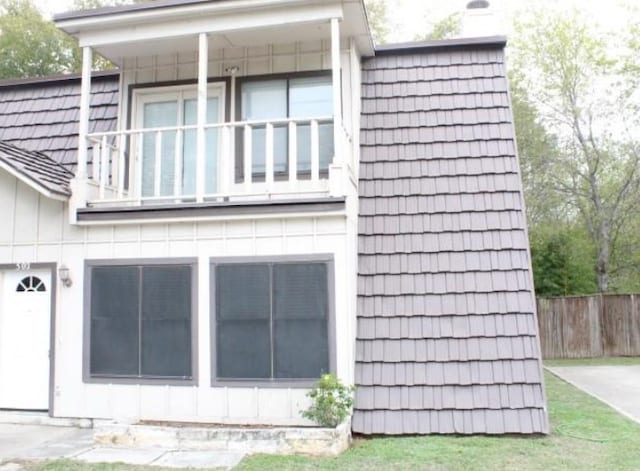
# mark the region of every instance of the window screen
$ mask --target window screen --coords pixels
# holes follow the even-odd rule
[[[314,379],[329,370],[328,324],[329,299],[328,294],[327,263],[297,263],[225,264],[215,266],[216,292],[212,294],[216,301],[216,376],[221,379]]]
[[[188,378],[192,377],[191,366],[192,267],[187,265],[152,266],[96,266],[91,268],[90,294],[90,358],[89,367],[91,376],[150,378]]]

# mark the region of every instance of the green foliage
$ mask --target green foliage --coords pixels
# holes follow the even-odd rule
[[[537,110],[524,89],[513,72],[510,77],[511,98],[518,152],[520,159],[520,167],[527,208],[527,218],[529,225],[533,227],[551,220],[561,220],[565,218],[568,212],[565,198],[557,191],[556,186],[558,176],[549,164],[560,152],[556,139],[542,124]]]
[[[343,422],[351,413],[351,409],[353,402],[353,388],[344,386],[334,374],[324,374],[313,389],[307,395],[314,401],[310,408],[301,413],[304,417],[315,422],[320,425],[326,427],[335,427]]]
[[[13,78],[39,77],[81,71],[82,55],[75,39],[55,27],[52,21],[44,18],[31,0],[0,0],[0,79]],[[132,2],[113,0],[75,0],[74,9],[86,9]],[[112,63],[95,54],[93,70],[102,70],[113,67]]]
[[[433,24],[430,32],[425,35],[420,35],[414,39],[418,40],[438,40],[447,39],[458,36],[461,33],[462,17],[461,13],[454,13]]]
[[[365,0],[365,2],[369,23],[374,40],[376,44],[383,44],[387,41],[387,37],[390,31],[390,21],[387,8],[386,0]]]
[[[607,34],[578,12],[561,15],[546,11],[537,11],[517,25],[510,58],[515,67],[511,76],[514,100],[514,111],[525,185],[528,199],[530,224],[553,224],[568,222],[589,235],[595,251],[594,266],[599,292],[613,291],[616,273],[621,271],[615,254],[620,252],[621,241],[626,239],[630,251],[640,250],[640,237],[629,229],[640,212],[640,145],[638,138],[637,96],[629,92],[632,81],[630,60],[623,60],[619,52],[625,36],[622,32]],[[629,40],[628,50],[638,52],[638,45]]]
[[[73,57],[69,47],[70,42],[67,36],[56,28],[53,23],[45,19],[30,0],[0,0],[0,78],[38,77],[63,73],[73,70]]]
[[[585,231],[581,228],[557,225],[552,227],[535,227],[530,233],[530,240],[534,280],[536,294],[543,297],[588,294],[597,292],[596,276],[595,271],[595,254],[594,249]]]

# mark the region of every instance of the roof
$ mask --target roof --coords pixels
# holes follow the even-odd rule
[[[487,37],[465,38],[444,39],[439,40],[415,41],[391,44],[376,45],[375,52],[377,56],[389,54],[396,55],[402,53],[408,53],[433,52],[445,49],[476,49],[480,48],[485,49],[495,48],[502,49],[506,46],[507,42],[506,36],[489,36]]]
[[[504,62],[504,51],[493,43],[468,47],[470,42],[450,41],[448,49],[427,44],[390,47],[363,64],[358,271],[358,315],[355,380],[357,387],[352,426],[355,433],[374,434],[459,433],[463,434],[544,433],[548,431],[532,278],[522,193]]]
[[[53,19],[56,22],[68,20],[102,16],[139,11],[145,11],[199,4],[218,2],[222,0],[155,0],[149,2],[112,6],[90,9],[71,11],[54,15]]]
[[[42,152],[55,161],[71,169],[75,166],[77,159],[80,94],[80,75],[66,75],[64,76],[33,79],[0,81],[0,140],[18,147],[26,151]],[[119,72],[94,73],[92,83],[90,132],[110,131],[116,128],[118,101]]]
[[[73,177],[73,173],[41,152],[27,151],[3,141],[0,141],[0,166],[15,176],[47,196],[56,198],[65,198],[71,195],[69,186],[70,182]]]

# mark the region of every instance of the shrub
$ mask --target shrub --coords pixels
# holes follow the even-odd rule
[[[343,385],[337,377],[333,374],[324,374],[312,390],[306,394],[313,400],[313,404],[306,410],[302,412],[303,417],[311,420],[324,427],[335,427],[344,421],[351,413],[351,409],[353,402],[353,394],[354,388]]]

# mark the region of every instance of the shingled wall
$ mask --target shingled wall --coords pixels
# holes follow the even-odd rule
[[[11,81],[0,81],[0,140],[27,151],[41,152],[60,164],[72,170],[77,162],[80,94],[80,75],[70,75],[69,76]],[[118,72],[96,73],[92,80],[90,119],[90,132],[102,132],[115,130],[117,118],[119,78]]]
[[[353,432],[367,434],[488,433],[545,433],[548,429],[523,202],[504,64],[503,41],[463,47],[434,47],[411,50],[387,50],[364,63],[360,195],[358,319],[355,411],[353,419]]]

